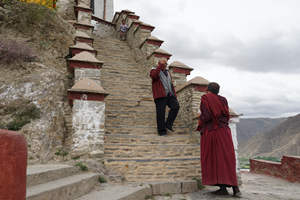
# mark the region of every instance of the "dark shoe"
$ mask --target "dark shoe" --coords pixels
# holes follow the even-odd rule
[[[234,186],[232,187],[233,191],[233,196],[236,197],[241,197],[242,194],[241,193],[238,186]]]
[[[228,189],[219,189],[219,190],[212,192],[212,194],[217,195],[229,195],[228,191],[226,190]]]
[[[174,132],[174,129],[169,127],[166,128],[172,132]]]
[[[158,135],[161,136],[166,136],[167,134],[167,132],[159,132]]]

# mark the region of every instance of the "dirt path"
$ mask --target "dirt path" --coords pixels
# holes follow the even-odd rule
[[[199,192],[182,195],[163,196],[155,197],[155,200],[200,200],[214,199],[219,200],[223,199],[228,200],[232,199],[251,200],[279,200],[283,199],[290,200],[300,200],[300,183],[291,183],[284,180],[267,176],[249,173],[244,171],[242,175],[243,184],[241,188],[242,194],[242,198],[236,198],[231,195],[227,196],[216,196],[209,193],[217,189],[217,187],[207,187]],[[232,195],[232,190],[228,190]]]

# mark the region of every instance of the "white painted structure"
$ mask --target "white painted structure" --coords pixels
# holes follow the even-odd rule
[[[111,22],[113,18],[114,12],[114,5],[113,0],[94,0],[94,15],[97,17]]]
[[[73,127],[74,131],[73,138],[73,147],[72,151],[77,155],[82,155],[88,153],[92,156],[101,156],[103,153],[104,136],[105,130],[104,131],[105,121],[105,101],[88,101],[84,99],[87,97],[83,97],[82,100],[74,100],[73,109]]]
[[[231,117],[229,122],[229,126],[231,130],[232,138],[234,146],[235,153],[236,159],[236,169],[237,173],[240,173],[240,165],[238,157],[238,147],[237,132],[237,128],[236,124],[239,122],[239,118],[238,116],[234,116],[232,117]]]

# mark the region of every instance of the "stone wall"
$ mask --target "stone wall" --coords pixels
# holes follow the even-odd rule
[[[177,92],[177,95],[180,106],[180,110],[178,115],[178,119],[176,123],[180,124],[182,126],[186,125],[185,126],[189,127],[190,133],[196,133],[197,123],[198,123],[196,117],[199,115],[200,111],[201,96],[206,93],[195,90],[195,89],[194,85],[188,85],[188,86]]]
[[[291,182],[300,182],[300,157],[298,156],[283,156],[281,160],[281,162],[275,162],[260,160],[254,159],[250,159],[250,172],[255,173],[264,174],[273,176],[285,179]]]

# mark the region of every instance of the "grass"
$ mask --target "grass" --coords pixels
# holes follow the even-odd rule
[[[101,183],[107,183],[107,181],[105,177],[101,176],[99,176],[98,181]]]
[[[16,131],[20,130],[23,126],[31,122],[31,120],[37,119],[40,118],[40,109],[35,106],[35,104],[30,104],[25,107],[22,107],[16,108],[16,112],[13,115],[13,120],[6,125],[6,128],[9,130]]]
[[[251,158],[244,157],[240,157],[239,160],[240,164],[240,168],[243,169],[250,169],[250,161],[249,159]],[[268,161],[279,162],[281,161],[280,158],[274,157],[261,156],[257,156],[252,159],[255,159],[264,160]]]
[[[281,162],[281,159],[276,157],[268,157],[262,156],[258,156],[253,159],[258,159],[263,160],[277,162]]]
[[[74,165],[78,167],[79,167],[81,171],[88,171],[88,167],[84,164],[81,162],[79,162]]]
[[[44,6],[32,3],[28,3],[22,2],[15,0],[1,0],[1,4],[3,5],[10,10],[10,11],[6,17],[4,26],[7,28],[12,28],[16,30],[21,33],[32,34],[37,27],[42,29],[45,32],[49,30],[52,26],[55,13],[54,11],[49,9]]]
[[[250,163],[249,158],[241,157],[239,159],[240,164],[240,168],[243,169],[250,169]]]
[[[146,195],[145,198],[145,200],[154,200],[154,196],[150,195]]]
[[[80,156],[75,156],[71,158],[73,159],[71,160],[76,160],[80,159]]]
[[[64,157],[68,155],[68,152],[63,150],[64,149],[58,149],[55,153],[55,155]]]
[[[195,177],[191,180],[195,180],[197,182],[197,186],[198,190],[201,190],[205,188],[204,184],[203,186],[202,184],[202,180],[200,178],[196,177]]]

